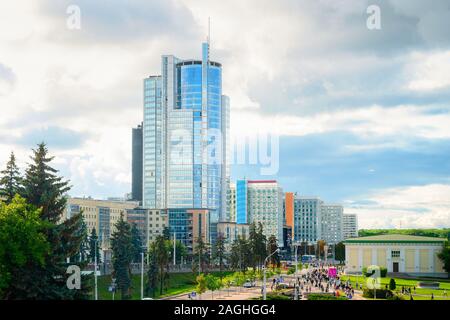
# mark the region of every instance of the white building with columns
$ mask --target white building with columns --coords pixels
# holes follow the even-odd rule
[[[393,234],[391,235],[383,235],[355,238],[348,239],[344,241],[345,247],[345,266],[346,273],[361,273],[363,268],[371,265],[375,265],[387,268],[388,273],[403,273],[415,276],[447,277],[447,274],[443,268],[443,264],[437,255],[441,252],[446,239],[442,238],[402,235]]]

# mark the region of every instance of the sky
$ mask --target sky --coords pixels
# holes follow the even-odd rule
[[[201,44],[207,36],[208,17],[211,17],[211,58],[223,64],[223,92],[231,98],[231,133],[235,139],[267,134],[279,138],[279,170],[271,176],[261,175],[261,165],[241,164],[232,166],[232,178],[277,179],[285,189],[306,196],[318,196],[327,202],[344,204],[346,213],[357,213],[361,228],[450,227],[450,36],[450,4],[447,0],[378,0],[250,0],[246,1],[176,0],[155,1],[81,0],[17,0],[0,2],[0,167],[4,167],[11,151],[15,152],[21,168],[26,168],[33,146],[44,140],[55,157],[53,164],[72,184],[71,195],[101,198],[121,196],[130,191],[131,173],[131,128],[142,121],[142,78],[160,73],[160,57],[164,54],[173,54],[181,58],[201,58]],[[374,4],[380,8],[380,29],[370,30],[367,26],[367,7]],[[79,6],[81,19],[79,29],[68,28],[69,5]]]

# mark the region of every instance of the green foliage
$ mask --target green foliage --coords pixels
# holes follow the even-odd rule
[[[31,162],[26,170],[21,192],[27,203],[41,209],[39,218],[49,225],[45,230],[46,238],[50,246],[50,252],[45,257],[44,265],[36,264],[30,267],[31,272],[23,275],[23,280],[28,287],[21,292],[17,291],[16,299],[87,299],[89,292],[87,281],[82,281],[82,290],[69,290],[66,285],[66,271],[68,258],[72,260],[76,257],[85,238],[82,215],[77,214],[61,222],[66,206],[66,194],[70,189],[69,183],[57,175],[58,171],[49,165],[53,158],[48,155],[48,150],[45,144],[41,142],[33,152]],[[79,267],[83,268],[84,263],[79,263]]]
[[[203,294],[206,290],[207,286],[207,283],[204,275],[203,273],[199,275],[196,278],[197,285],[196,290],[199,295]]]
[[[396,289],[396,284],[395,279],[391,278],[389,284],[389,289],[393,291],[394,290]]]
[[[111,248],[113,253],[112,260],[113,270],[113,275],[116,280],[118,290],[120,290],[122,299],[129,299],[131,295],[131,270],[130,265],[133,258],[133,251],[131,229],[130,224],[123,220],[123,215],[121,215],[120,219],[115,225],[115,230],[111,237]]]
[[[159,282],[160,295],[162,295],[164,288],[164,284],[167,283],[168,270],[170,261],[170,241],[166,239],[163,235],[158,235],[152,245],[152,250],[155,260],[155,262],[159,272],[158,276]]]
[[[345,261],[345,246],[343,242],[339,242],[338,244],[337,242],[335,249],[335,259],[341,262]]]
[[[413,235],[417,236],[438,237],[447,238],[450,232],[450,228],[445,228],[441,229],[363,229],[359,230],[359,237],[370,236],[392,234]]]
[[[239,270],[244,273],[250,265],[252,260],[251,255],[250,244],[248,240],[243,237],[239,237],[233,241],[231,248],[230,259],[231,266],[235,270]]]
[[[292,299],[288,296],[281,294],[273,293],[270,293],[266,294],[266,300],[290,300]]]
[[[202,236],[196,238],[194,249],[194,255],[193,264],[195,264],[195,260],[197,261],[197,265],[201,266],[200,267],[200,272],[205,272],[206,268],[210,261],[210,249],[209,244],[205,243]]]
[[[348,300],[348,298],[344,296],[336,296],[329,294],[311,293],[312,294],[308,294],[308,300]]]
[[[140,263],[141,261],[141,254],[143,251],[143,245],[140,232],[135,223],[133,223],[131,229],[131,233],[132,253],[132,262],[136,263]]]
[[[443,267],[446,272],[450,274],[450,247],[447,242],[447,244],[443,249],[438,255],[439,259],[443,262]]]
[[[10,158],[6,165],[6,169],[0,172],[1,175],[0,180],[0,199],[4,199],[6,203],[11,203],[11,202],[16,194],[20,194],[22,191],[22,187],[21,185],[22,179],[20,175],[19,169],[16,164],[16,160],[15,156],[13,152],[11,152]]]
[[[223,234],[219,233],[215,244],[213,248],[213,258],[218,261],[219,266],[220,274],[222,273],[224,264],[225,254],[226,256],[225,245],[225,240]],[[219,277],[222,279],[222,276]]]
[[[9,204],[0,203],[0,299],[17,299],[26,296],[27,284],[28,278],[24,275],[29,275],[33,270],[34,265],[41,266],[45,266],[45,257],[50,250],[50,246],[43,231],[49,226],[39,218],[40,214],[40,210],[26,203],[26,200],[16,195]]]
[[[211,274],[209,274],[205,277],[206,287],[207,289],[211,291],[212,295],[212,299],[214,291],[220,289],[221,286],[220,279],[216,277]]]
[[[385,267],[379,267],[380,269],[380,276],[381,278],[385,278],[387,275],[387,268]],[[363,267],[362,269],[362,273],[365,277],[369,277],[374,273],[367,271],[367,267]]]
[[[273,235],[271,235],[268,240],[267,249],[267,253],[270,254],[276,251],[278,248],[277,240],[275,236]],[[274,270],[275,267],[279,268],[280,266],[280,257],[278,253],[279,252],[275,252],[270,258],[270,263],[272,266]]]
[[[381,289],[376,289],[376,298],[379,299],[387,299],[394,296],[394,294],[391,290]],[[374,298],[374,289],[369,289],[365,288],[363,291],[363,297],[368,298]]]
[[[95,260],[95,256],[97,259],[97,263],[101,262],[100,248],[99,246],[97,233],[95,227],[94,227],[91,232],[91,234],[89,237],[89,258],[90,262],[94,262]]]
[[[263,232],[263,228],[261,223],[256,224],[252,223],[249,229],[249,234],[250,264],[254,269],[262,267],[264,260],[267,255],[267,240]]]

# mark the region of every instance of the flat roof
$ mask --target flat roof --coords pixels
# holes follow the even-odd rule
[[[343,242],[347,244],[356,243],[442,243],[448,240],[445,238],[429,237],[421,236],[405,235],[399,234],[388,234],[384,235],[381,235],[362,237],[347,239]]]

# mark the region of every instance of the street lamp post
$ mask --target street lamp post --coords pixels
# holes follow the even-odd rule
[[[144,289],[143,291],[144,285],[144,251],[142,251],[141,254],[141,301],[144,297]]]
[[[98,300],[98,293],[97,276],[97,240],[95,240],[94,243],[95,243],[94,256],[94,264],[95,270],[94,270],[95,288],[95,300]]]
[[[278,248],[268,256],[265,258],[264,263],[264,271],[263,273],[264,277],[263,290],[263,300],[266,300],[266,268],[267,260],[273,255],[278,252],[279,252],[279,250]]]

